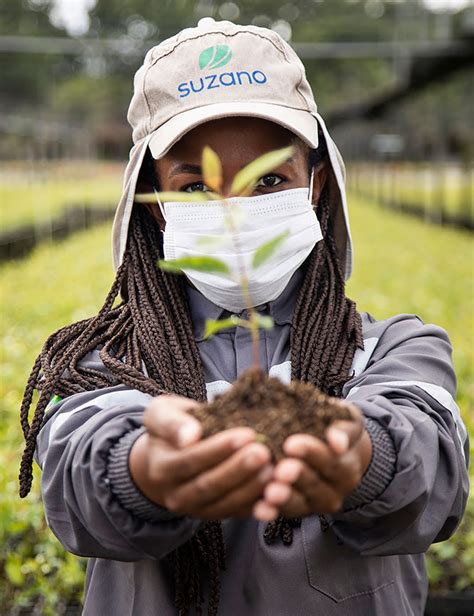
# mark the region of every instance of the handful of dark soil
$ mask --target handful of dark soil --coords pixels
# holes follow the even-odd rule
[[[252,427],[259,434],[264,436],[264,443],[270,448],[276,461],[280,460],[283,456],[282,446],[287,437],[296,433],[305,433],[324,439],[325,431],[334,420],[352,420],[351,414],[348,409],[337,403],[335,399],[323,393],[312,384],[294,380],[287,386],[275,377],[270,377],[258,368],[250,368],[240,376],[229,390],[215,398],[213,402],[202,405],[197,409],[192,409],[191,413],[202,423],[205,438],[228,428],[247,426]]]

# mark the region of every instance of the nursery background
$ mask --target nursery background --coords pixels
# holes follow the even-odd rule
[[[65,552],[45,525],[36,477],[33,493],[22,502],[17,495],[17,475],[22,443],[18,412],[29,370],[47,335],[66,324],[96,314],[113,280],[110,245],[111,218],[121,191],[121,180],[132,138],[125,114],[131,97],[133,76],[149,47],[207,16],[270,27],[291,43],[303,60],[321,112],[345,158],[348,170],[350,212],[355,246],[355,268],[347,291],[361,309],[380,319],[406,311],[445,328],[451,337],[458,380],[458,403],[471,435],[474,427],[473,340],[473,242],[474,127],[472,118],[474,39],[474,3],[470,0],[243,0],[224,2],[217,0],[106,0],[0,0],[0,290],[1,296],[0,425],[0,615],[54,615],[79,613],[85,562]],[[448,593],[460,602],[474,585],[474,501],[471,497],[464,522],[452,540],[431,547],[428,562],[432,597],[426,613],[455,613],[436,611]]]

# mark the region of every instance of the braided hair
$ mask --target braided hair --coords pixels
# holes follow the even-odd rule
[[[30,491],[33,477],[32,464],[37,437],[44,423],[46,408],[53,394],[64,398],[73,394],[121,384],[154,396],[172,392],[204,403],[207,399],[203,367],[193,333],[184,277],[168,274],[155,266],[160,255],[161,233],[158,224],[145,207],[135,207],[132,214],[127,245],[121,265],[103,305],[97,315],[62,328],[49,336],[34,364],[25,389],[20,411],[20,421],[25,441],[25,447],[20,466],[20,496],[25,497]],[[312,383],[326,393],[341,397],[342,386],[350,377],[349,371],[356,348],[363,348],[361,319],[354,302],[345,296],[345,280],[339,260],[329,208],[331,184],[327,181],[318,201],[316,212],[325,238],[317,243],[303,265],[304,276],[293,313],[290,338],[292,378]],[[209,581],[208,615],[217,615],[220,587],[220,571],[225,568],[225,545],[220,521],[207,521],[194,536],[167,557],[167,562],[173,567],[176,607],[183,616],[194,606],[197,614],[202,614],[203,597],[200,573],[207,570]],[[285,544],[291,543],[293,530],[300,520],[280,518],[266,526],[265,541],[270,544],[280,537]],[[98,348],[106,373],[86,367],[81,362],[86,354]],[[325,140],[320,132],[320,146],[309,154],[309,169],[328,157]],[[141,170],[141,178],[156,185],[152,155],[148,151]],[[30,424],[29,413],[35,389],[40,393]]]

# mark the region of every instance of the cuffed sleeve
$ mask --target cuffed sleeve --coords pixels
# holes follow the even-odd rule
[[[81,556],[127,561],[146,559],[161,559],[192,537],[201,524],[200,520],[184,517],[165,520],[147,516],[141,517],[121,504],[111,486],[119,486],[119,490],[125,500],[143,511],[145,506],[128,482],[125,464],[133,439],[138,437],[143,427],[143,413],[150,400],[149,396],[121,385],[75,394],[63,400],[53,408],[37,439],[37,459],[42,469],[42,495],[48,525],[66,549]],[[117,468],[112,471],[113,481],[110,480],[110,456],[113,449],[113,461],[118,463]]]
[[[382,494],[391,481],[395,473],[396,454],[393,442],[387,430],[381,426],[378,422],[366,417],[365,420],[365,427],[371,440],[372,446],[372,457],[369,466],[358,487],[348,496],[344,502],[343,511],[349,511],[372,501]]]
[[[129,458],[131,449],[137,438],[146,431],[143,427],[131,431],[125,434],[110,450],[107,461],[107,476],[106,481],[109,482],[111,490],[116,497],[119,503],[132,514],[147,521],[153,522],[170,520],[179,517],[165,508],[158,505],[149,500],[139,489],[134,482],[131,476],[129,465]]]

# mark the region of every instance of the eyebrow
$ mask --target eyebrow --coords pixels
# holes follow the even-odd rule
[[[202,170],[200,165],[184,163],[180,163],[173,167],[169,174],[169,177],[172,177],[181,173],[188,173],[197,175],[201,175]]]
[[[188,173],[198,175],[202,175],[202,169],[200,165],[185,163],[180,163],[173,167],[169,174],[169,178],[183,173]],[[296,161],[293,156],[289,157],[283,164],[288,164],[288,163],[292,164]]]

